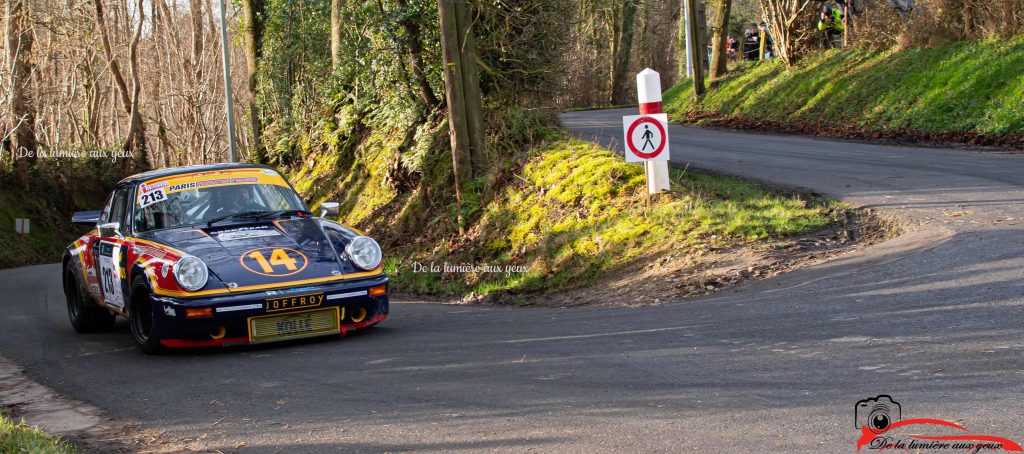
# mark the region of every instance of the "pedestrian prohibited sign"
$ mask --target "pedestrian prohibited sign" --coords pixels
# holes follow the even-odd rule
[[[668,121],[666,113],[630,116],[623,116],[623,122],[625,145],[626,162],[663,161],[669,160]]]

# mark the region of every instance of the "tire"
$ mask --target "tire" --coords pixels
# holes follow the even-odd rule
[[[159,338],[155,333],[153,324],[154,314],[150,296],[150,290],[144,277],[140,275],[133,280],[131,288],[131,304],[129,312],[129,319],[132,335],[137,347],[145,354],[158,354],[164,350]]]
[[[69,318],[73,327],[77,333],[98,332],[105,331],[112,328],[116,320],[116,315],[104,308],[87,302],[75,277],[73,266],[69,261],[64,274],[64,287]]]

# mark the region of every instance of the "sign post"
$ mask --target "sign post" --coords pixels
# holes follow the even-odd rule
[[[648,193],[652,194],[670,190],[668,163],[670,153],[667,115],[662,112],[662,97],[659,74],[648,67],[636,76],[637,80],[640,115],[623,116],[624,141],[626,162],[644,162],[648,186]]]

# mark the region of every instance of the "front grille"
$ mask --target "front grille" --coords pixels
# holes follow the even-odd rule
[[[253,317],[249,319],[250,342],[293,337],[302,337],[320,334],[338,332],[340,328],[340,316],[338,307],[296,312],[278,315]]]

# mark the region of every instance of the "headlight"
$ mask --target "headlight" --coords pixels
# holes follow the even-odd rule
[[[176,280],[181,287],[190,291],[195,291],[204,287],[208,279],[208,269],[205,263],[199,258],[192,256],[185,256],[177,261],[173,267],[174,275]]]
[[[376,241],[371,238],[364,236],[357,236],[351,240],[344,250],[351,261],[358,267],[364,270],[369,270],[377,268],[380,264],[382,259],[382,253],[380,248]]]

